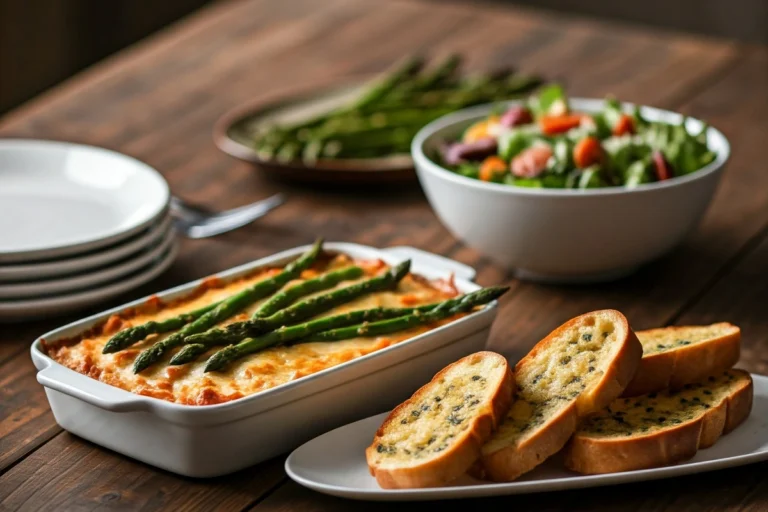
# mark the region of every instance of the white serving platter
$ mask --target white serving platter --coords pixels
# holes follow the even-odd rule
[[[62,142],[6,139],[0,141],[0,219],[0,263],[33,261],[70,255],[106,246],[140,232],[154,222],[168,209],[170,194],[167,183],[157,171],[134,158],[101,148]]]
[[[148,248],[139,254],[113,265],[77,275],[61,278],[9,284],[0,284],[0,300],[17,299],[39,298],[78,291],[88,288],[93,288],[137,271],[156,261],[167,252],[176,239],[176,232],[173,228],[166,232],[160,243]]]
[[[376,415],[333,430],[310,441],[295,450],[286,460],[285,469],[289,476],[298,483],[316,491],[345,498],[377,501],[431,500],[482,497],[545,492],[593,487],[673,477],[738,466],[768,460],[768,377],[753,374],[754,386],[754,399],[752,412],[746,421],[732,432],[722,437],[713,447],[699,451],[695,457],[680,464],[659,468],[601,475],[581,475],[566,470],[556,458],[551,459],[518,480],[510,483],[486,483],[466,476],[452,485],[441,488],[389,490],[380,488],[368,470],[364,452],[388,413]]]
[[[12,323],[72,312],[103,302],[148,282],[158,276],[170,266],[176,258],[179,242],[175,240],[168,250],[153,263],[135,273],[103,286],[78,292],[37,299],[5,301],[0,299],[0,322]]]
[[[8,283],[61,277],[81,273],[112,264],[137,253],[144,249],[155,245],[166,236],[172,226],[173,219],[169,213],[161,220],[134,236],[111,246],[66,258],[40,262],[0,264],[0,283]]]

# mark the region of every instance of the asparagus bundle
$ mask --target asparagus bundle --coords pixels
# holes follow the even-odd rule
[[[141,352],[134,362],[133,371],[139,373],[157,361],[170,349],[182,344],[184,339],[191,334],[201,332],[230,317],[256,301],[273,293],[291,280],[297,277],[315,261],[322,248],[322,239],[318,239],[308,251],[296,260],[286,265],[282,272],[271,278],[263,280],[218,303],[215,307],[184,326],[177,332],[158,342]]]
[[[268,333],[259,339],[278,340],[282,343],[294,339],[298,336],[305,336],[313,333],[368,321],[399,317],[420,312],[426,312],[435,308],[436,304],[411,308],[386,308],[380,307],[363,310],[359,310],[309,321],[305,323],[292,326],[284,326]],[[215,346],[226,345],[232,343],[225,337],[203,337],[201,341],[185,345],[170,361],[169,365],[180,365],[192,362],[209,349]],[[189,337],[190,340],[199,335]]]
[[[255,141],[255,145],[264,158],[270,158],[279,154],[281,146],[284,154],[286,147],[292,147],[295,143],[300,132],[319,125],[336,116],[342,116],[351,111],[369,106],[385,96],[399,84],[418,71],[423,65],[423,59],[409,58],[397,66],[390,72],[370,86],[355,102],[301,123],[290,126],[274,126]]]
[[[275,329],[290,325],[296,321],[314,316],[367,294],[388,288],[393,287],[403,279],[410,269],[410,259],[390,269],[383,274],[337,290],[302,301],[280,311],[267,318],[253,318],[247,321],[232,323],[223,328],[211,329],[205,332],[188,336],[182,343],[187,344],[197,344],[224,345],[237,342],[247,337],[256,336]]]
[[[417,308],[404,315],[389,319],[370,323],[366,322],[351,327],[333,328],[328,329],[338,317],[330,317],[279,329],[259,337],[247,339],[236,345],[230,345],[213,354],[205,366],[204,372],[220,371],[239,358],[273,346],[297,340],[316,341],[335,341],[362,336],[372,336],[400,331],[419,325],[429,324],[456,314],[468,311],[477,306],[493,301],[507,291],[509,287],[493,287],[474,292],[458,298],[447,300],[432,306],[425,312]],[[351,312],[348,317],[357,314],[356,318],[364,316],[365,312]]]
[[[512,70],[502,70],[482,75],[462,78],[457,76],[461,61],[459,55],[451,55],[432,69],[422,70],[424,60],[418,58],[408,59],[376,81],[355,100],[328,113],[291,126],[271,126],[252,134],[252,144],[262,158],[289,161],[301,159],[310,164],[321,158],[353,158],[376,157],[408,152],[411,139],[420,128],[438,117],[457,109],[477,104],[509,99],[529,92],[541,83],[537,77],[517,74]]]
[[[175,317],[161,321],[152,321],[117,332],[107,343],[101,352],[106,354],[120,351],[152,334],[169,332],[180,328],[216,308],[221,300],[193,311],[181,314]],[[271,315],[302,296],[331,288],[342,281],[355,279],[363,275],[363,270],[358,267],[348,267],[337,271],[322,275],[315,279],[307,281],[275,295],[272,299],[266,302],[254,313],[254,317]]]

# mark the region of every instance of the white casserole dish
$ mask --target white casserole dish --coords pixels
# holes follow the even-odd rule
[[[37,380],[43,385],[56,420],[63,429],[100,445],[147,463],[185,476],[210,477],[231,473],[293,449],[321,433],[358,419],[389,409],[406,398],[444,366],[467,354],[484,348],[497,308],[495,303],[455,321],[392,346],[263,392],[222,404],[203,406],[182,405],[135,394],[88,377],[57,363],[41,350],[41,339],[49,342],[76,336],[115,313],[146,302],[147,297],[46,333],[33,343],[30,354],[38,371]],[[413,272],[433,280],[454,273],[457,288],[464,293],[479,289],[471,280],[475,273],[473,269],[455,261],[409,247],[395,247],[382,250],[350,243],[326,243],[324,249],[345,253],[354,258],[380,258],[390,264],[411,258]],[[260,267],[285,263],[308,248],[299,247],[216,274],[223,279],[236,278]],[[188,294],[202,283],[198,280],[157,294],[161,299],[171,300]]]

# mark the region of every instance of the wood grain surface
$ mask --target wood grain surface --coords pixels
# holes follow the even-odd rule
[[[210,240],[184,241],[179,259],[161,278],[98,308],[72,316],[0,328],[0,510],[357,510],[363,505],[316,494],[286,479],[282,467],[284,456],[224,478],[191,480],[149,467],[65,433],[56,425],[28,355],[29,343],[39,334],[90,313],[307,242],[322,233],[327,239],[359,242],[382,247],[407,244],[446,255],[477,267],[480,284],[510,283],[489,346],[515,359],[565,319],[593,309],[611,307],[623,310],[637,330],[662,325],[730,321],[742,326],[744,346],[740,367],[768,374],[768,165],[764,156],[768,135],[768,49],[674,33],[489,6],[479,7],[405,1],[369,2],[362,0],[254,0],[218,3],[90,69],[0,119],[0,136],[45,138],[81,142],[116,149],[153,165],[168,179],[175,194],[217,209],[231,207],[283,190],[291,197],[287,204],[253,225]],[[612,93],[625,100],[679,110],[712,122],[733,142],[733,156],[715,200],[702,225],[677,251],[619,282],[589,287],[545,286],[521,282],[451,236],[436,219],[418,186],[377,190],[310,188],[265,179],[255,170],[220,153],[211,142],[211,126],[222,113],[238,105],[301,84],[328,84],[381,71],[402,55],[416,51],[438,56],[455,51],[464,53],[472,70],[509,65],[564,81],[574,95],[597,96]],[[512,506],[520,510],[768,510],[768,463],[671,480],[588,490],[473,501],[471,505]],[[392,505],[365,504],[367,510],[386,510]]]

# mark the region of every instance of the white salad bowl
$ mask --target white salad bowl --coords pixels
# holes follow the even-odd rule
[[[457,140],[465,128],[489,115],[494,105],[481,105],[449,114],[425,126],[412,141],[412,154],[420,182],[431,205],[440,219],[454,235],[500,264],[513,269],[518,278],[552,282],[592,282],[616,279],[661,256],[677,246],[698,224],[712,199],[730,153],[730,143],[719,130],[710,127],[707,132],[708,146],[717,156],[712,163],[693,173],[661,182],[640,185],[633,188],[616,187],[580,190],[566,189],[526,188],[486,182],[461,176],[441,166],[431,159],[444,141]],[[684,118],[681,114],[643,106],[640,111],[649,120],[680,124]],[[599,111],[605,101],[593,99],[573,99],[569,102],[574,110],[590,113]],[[697,133],[705,124],[700,120],[687,118],[687,130]],[[623,104],[626,110],[631,111],[633,105]]]

